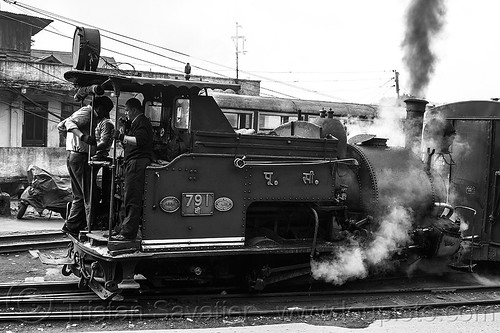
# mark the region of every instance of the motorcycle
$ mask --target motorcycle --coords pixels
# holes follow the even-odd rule
[[[72,193],[69,180],[65,180],[57,176],[55,176],[45,170],[34,165],[30,165],[27,170],[27,175],[29,184],[19,198],[19,209],[16,218],[21,220],[30,204],[41,216],[45,209],[58,213],[64,218],[66,217],[68,203],[72,201]]]

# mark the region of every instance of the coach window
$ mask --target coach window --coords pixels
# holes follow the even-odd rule
[[[282,115],[264,114],[260,114],[259,121],[259,131],[265,131],[272,130],[277,127],[281,125],[290,121],[295,121],[298,119],[297,116],[291,115]]]
[[[244,128],[249,129],[253,128],[252,115],[251,113],[242,113],[224,112],[225,115],[228,120],[233,128],[234,129],[240,129]]]

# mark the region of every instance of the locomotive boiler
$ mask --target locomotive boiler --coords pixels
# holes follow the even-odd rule
[[[115,225],[120,223],[122,176],[119,156],[113,156],[113,163],[90,161],[91,167],[109,167],[113,174],[108,226],[95,228],[93,223],[76,237],[70,236],[73,245],[64,261],[63,274],[74,274],[79,277],[82,286],[88,286],[104,299],[112,297],[124,290],[141,288],[139,275],[154,285],[174,285],[180,281],[215,284],[230,281],[244,284],[255,290],[300,276],[311,274],[311,269],[336,258],[347,249],[357,246],[365,252],[361,260],[368,265],[391,259],[393,255],[419,257],[450,257],[458,250],[460,242],[459,224],[450,218],[454,210],[446,201],[446,191],[434,178],[433,171],[409,148],[387,147],[386,140],[372,135],[360,135],[347,142],[344,126],[332,116],[317,118],[314,122],[294,121],[279,127],[269,133],[243,134],[235,132],[214,99],[206,93],[210,89],[238,91],[239,85],[194,81],[129,76],[78,69],[65,73],[65,78],[75,84],[80,96],[104,93],[115,96],[117,120],[120,113],[119,107],[130,94],[141,96],[146,113],[154,125],[156,161],[147,168],[140,233],[136,242],[115,242],[110,236]],[[409,100],[407,126],[408,142],[419,141],[426,101]]]

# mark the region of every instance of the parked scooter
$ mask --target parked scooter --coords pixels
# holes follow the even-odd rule
[[[65,180],[46,171],[34,165],[30,165],[27,170],[27,174],[29,185],[23,192],[19,199],[19,208],[17,216],[21,220],[30,204],[41,216],[45,209],[58,213],[65,218],[67,213],[67,204],[72,201],[72,194],[69,180]]]

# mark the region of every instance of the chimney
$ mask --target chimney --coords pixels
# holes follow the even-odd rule
[[[417,147],[420,151],[423,126],[424,113],[426,109],[426,105],[428,101],[421,99],[414,98],[410,98],[405,100],[407,114],[404,129],[405,129],[405,147],[412,150],[412,147]]]

